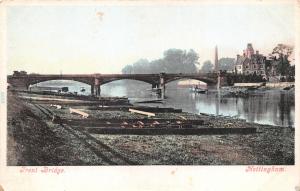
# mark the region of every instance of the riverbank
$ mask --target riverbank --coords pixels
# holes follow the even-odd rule
[[[133,164],[146,165],[156,164],[179,165],[185,164],[196,165],[260,165],[267,164],[278,165],[283,164],[290,165],[294,164],[294,129],[249,123],[244,120],[206,115],[199,115],[182,112],[153,112],[160,118],[165,120],[184,122],[184,119],[191,120],[198,120],[197,128],[245,128],[249,127],[258,129],[256,133],[246,134],[200,135],[122,135],[96,134],[90,133],[86,130],[89,126],[87,122],[93,119],[102,124],[111,125],[113,119],[126,120],[127,125],[136,125],[128,119],[132,119],[147,124],[144,120],[145,116],[134,114],[116,107],[93,108],[83,105],[75,107],[88,113],[93,117],[75,125],[65,123],[61,124],[54,121],[46,114],[53,112],[62,119],[71,119],[79,121],[84,120],[78,115],[71,114],[67,111],[70,106],[64,104],[62,109],[57,109],[49,103],[41,103],[31,100],[21,100],[17,92],[8,92],[8,154],[7,161],[8,165],[129,165]],[[156,120],[158,123],[166,124]]]
[[[272,90],[270,89],[279,90],[285,90],[294,89],[295,85],[295,82],[265,82],[261,82],[259,83],[235,83],[234,86],[231,87],[236,88],[252,88],[264,90]]]

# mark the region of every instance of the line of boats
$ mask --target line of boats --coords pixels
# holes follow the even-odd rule
[[[75,92],[71,92],[69,91],[69,87],[61,87],[45,86],[30,86],[29,89],[31,91],[37,91],[48,92],[63,93],[61,94],[68,93],[72,93],[77,94],[76,90]],[[85,87],[80,87],[80,92],[84,92],[86,91]]]

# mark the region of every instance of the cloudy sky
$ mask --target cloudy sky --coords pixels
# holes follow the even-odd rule
[[[194,49],[200,56],[199,62],[203,63],[207,59],[214,60],[214,47],[218,45],[219,57],[234,57],[244,49],[247,43],[251,42],[255,49],[265,54],[270,53],[277,43],[286,43],[294,46],[295,36],[295,13],[293,4],[221,4],[172,5],[159,4],[148,6],[112,6],[108,5],[100,6],[12,6],[7,9],[7,58],[8,74],[15,70],[25,70],[29,72],[46,73],[119,73],[126,64],[131,64],[141,58],[152,60],[162,57],[164,51],[170,48],[187,49]]]

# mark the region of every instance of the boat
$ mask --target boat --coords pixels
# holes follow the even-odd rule
[[[67,87],[62,87],[61,90],[63,92],[68,92],[69,90],[69,88]]]
[[[201,89],[199,88],[195,90],[195,93],[199,93],[203,94],[207,93],[207,89]]]
[[[207,93],[207,89],[204,89],[197,86],[190,88],[190,91],[196,93],[201,93],[202,94]]]
[[[85,88],[83,87],[81,87],[80,91],[83,92],[85,92]]]

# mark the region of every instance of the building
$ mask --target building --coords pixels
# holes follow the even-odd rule
[[[235,65],[235,72],[238,74],[250,75],[251,74],[261,75],[263,78],[267,78],[266,71],[266,57],[261,54],[260,55],[258,50],[254,54],[254,50],[251,43],[248,43],[247,46],[246,50],[243,51],[243,55],[239,55],[238,53]]]

